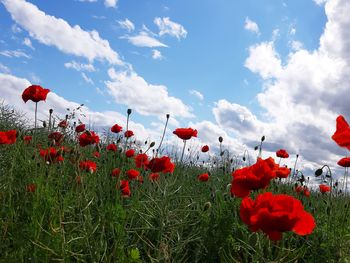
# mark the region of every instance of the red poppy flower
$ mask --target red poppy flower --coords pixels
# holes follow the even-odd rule
[[[231,194],[240,197],[245,197],[249,195],[251,190],[264,189],[269,185],[271,179],[276,178],[276,166],[279,167],[275,163],[272,157],[264,160],[258,158],[257,162],[251,166],[242,168],[234,171],[232,174],[233,178],[231,186]]]
[[[311,194],[308,188],[307,188],[305,185],[303,193],[305,195],[303,196],[310,197],[310,193]]]
[[[58,125],[58,127],[65,128],[69,127],[68,126],[68,121],[66,120],[62,120]]]
[[[275,171],[276,173],[276,177],[281,178],[287,178],[289,175],[291,171],[289,168],[285,167],[280,167]]]
[[[111,177],[119,177],[121,170],[118,168],[114,168],[112,171],[111,175],[113,176]]]
[[[284,149],[279,149],[281,150],[276,151],[276,156],[282,158],[288,158],[289,156],[288,152]]]
[[[0,131],[0,144],[14,144],[16,141],[16,137],[17,133],[16,130],[11,130],[7,131]]]
[[[299,193],[303,191],[303,186],[299,185],[297,186],[295,186],[294,191],[297,193]]]
[[[121,193],[123,197],[130,197],[131,193],[129,185],[129,182],[126,180],[121,180],[120,183],[120,187]],[[117,186],[118,188],[118,185]]]
[[[117,124],[113,125],[111,128],[111,132],[116,133],[118,133],[122,131],[122,127]]]
[[[93,154],[94,157],[96,158],[100,158],[100,153],[97,151],[96,150]]]
[[[168,156],[164,156],[160,158],[154,158],[148,162],[150,163],[147,164],[147,168],[151,170],[153,173],[157,173],[161,172],[166,173],[168,172],[171,173],[174,171],[175,165],[173,164]]]
[[[148,164],[149,163],[147,154],[139,154],[135,156],[135,164],[137,168],[145,168]]]
[[[107,151],[112,151],[116,152],[117,150],[117,146],[116,145],[112,143],[113,144],[109,144],[106,148]]]
[[[64,136],[62,133],[58,132],[53,132],[48,135],[48,139],[54,144],[52,145],[59,145],[63,142]]]
[[[131,169],[127,171],[127,175],[130,180],[136,179],[140,174],[140,172],[136,170],[132,169]]]
[[[87,131],[83,133],[79,136],[79,142],[80,146],[84,147],[88,145],[94,144],[98,144],[99,142],[99,137],[95,132],[91,131]]]
[[[350,157],[345,157],[341,159],[336,163],[339,165],[343,167],[350,167]]]
[[[26,187],[26,191],[30,193],[34,193],[36,190],[36,185],[32,183],[31,184],[27,184]]]
[[[198,179],[199,181],[206,182],[209,180],[209,174],[208,173],[204,173],[200,175],[199,174]]]
[[[177,128],[174,132],[173,130],[173,134],[177,135],[178,137],[184,140],[188,140],[192,138],[190,137],[197,137],[197,130],[195,130],[191,128]]]
[[[290,196],[283,194],[274,195],[270,192],[266,192],[266,193],[258,195],[255,201],[248,197],[243,199],[240,208],[240,216],[243,222],[248,225],[251,231],[255,232],[259,230],[263,231],[270,239],[276,241],[281,239],[283,232],[292,231],[297,234],[302,236],[311,234],[316,225],[315,221],[312,215],[304,210],[302,203],[298,200]]]
[[[34,102],[45,101],[47,96],[47,95],[50,91],[49,89],[45,89],[38,85],[31,85],[23,91],[22,96],[22,98],[25,103],[29,100],[31,100]]]
[[[340,147],[344,147],[350,150],[350,129],[349,125],[345,119],[342,115],[339,115],[336,120],[336,130],[332,137],[332,138]]]
[[[209,151],[209,146],[208,145],[204,145],[201,149],[202,152],[204,153]]]
[[[86,128],[85,124],[81,124],[77,126],[76,126],[75,130],[77,133],[81,133],[81,132],[85,131],[85,126]]]
[[[320,184],[319,187],[320,192],[323,194],[328,193],[326,192],[330,192],[331,189],[330,186],[322,184]]]
[[[28,136],[24,136],[23,139],[25,144],[29,144],[32,140],[32,136],[26,135]]]
[[[134,156],[135,152],[135,150],[131,149],[127,150],[125,153],[126,157],[130,158]]]
[[[149,175],[149,180],[153,182],[156,181],[158,181],[160,177],[160,174],[158,173],[152,173],[150,174]]]
[[[82,161],[79,163],[79,167],[80,169],[85,171],[87,172],[94,173],[96,171],[97,167],[96,163],[92,161],[88,160],[86,161]]]
[[[62,159],[58,159],[58,158],[60,155],[58,151],[55,148],[51,147],[47,149],[41,149],[39,153],[42,158],[43,158],[45,162],[52,163],[56,162],[61,160],[62,162]]]
[[[144,181],[143,177],[144,176],[141,175],[137,176],[136,180],[140,183],[142,184]]]
[[[127,138],[134,136],[134,135],[133,131],[129,130],[127,130],[126,132],[125,130],[124,136]]]

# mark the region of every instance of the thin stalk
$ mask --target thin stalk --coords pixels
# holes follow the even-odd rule
[[[163,133],[159,146],[156,151],[156,158],[158,155],[158,153],[161,147],[165,134],[168,123],[169,117],[171,115],[167,114],[166,117],[167,118],[164,129]]]
[[[186,140],[184,140],[184,144],[181,157],[180,162],[181,163],[182,163],[185,150],[186,146]]]

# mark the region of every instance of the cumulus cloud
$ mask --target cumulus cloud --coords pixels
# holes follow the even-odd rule
[[[73,69],[77,71],[85,71],[92,72],[96,71],[94,65],[92,64],[86,64],[77,62],[73,60],[73,61],[65,63],[64,66],[68,69]]]
[[[168,47],[168,46],[158,40],[145,31],[141,31],[139,34],[132,36],[127,35],[120,38],[122,39],[126,39],[132,44],[139,47],[151,47],[149,48],[158,47]]]
[[[118,21],[119,25],[123,28],[130,32],[134,30],[135,30],[135,26],[134,25],[130,20],[126,18],[127,19]]]
[[[194,96],[200,100],[202,101],[204,98],[203,94],[197,90],[191,89],[193,90],[189,90],[189,94],[193,95]]]
[[[281,73],[282,69],[282,65],[281,60],[278,54],[275,50],[273,42],[265,42],[249,47],[249,56],[245,62],[245,66],[254,73],[258,73],[264,80],[269,78],[276,77]]]
[[[96,59],[105,60],[112,64],[123,64],[117,52],[114,51],[110,46],[108,41],[101,38],[96,30],[89,31],[85,31],[79,25],[71,26],[65,20],[48,15],[33,4],[23,0],[1,0],[7,10],[11,15],[12,19],[24,29],[28,31],[31,37],[48,46],[54,46],[65,53],[87,58],[90,62]]]
[[[113,68],[108,70],[108,74],[111,80],[105,82],[108,89],[109,94],[114,98],[117,103],[120,103],[132,108],[140,114],[148,116],[163,116],[168,113],[174,117],[182,117],[186,118],[193,117],[193,115],[190,108],[183,103],[180,99],[170,96],[166,87],[162,85],[155,85],[147,83],[145,79],[144,79],[131,69],[124,71],[117,71]]]
[[[163,55],[162,54],[159,50],[153,49],[152,52],[152,58],[156,60],[160,60],[164,59]]]
[[[176,39],[186,38],[187,34],[187,32],[183,26],[181,24],[171,21],[169,17],[165,17],[161,18],[160,17],[156,17],[154,20],[154,23],[158,26],[159,30],[159,35],[162,36],[167,34],[171,36],[178,38]]]
[[[258,35],[260,34],[259,28],[257,23],[253,21],[247,17],[246,16],[244,28],[247,30],[252,32]]]
[[[117,7],[118,0],[105,0],[104,2],[105,6],[109,8],[110,7],[114,8]]]
[[[35,49],[32,44],[31,40],[28,38],[24,38],[23,43],[24,45],[34,50]]]

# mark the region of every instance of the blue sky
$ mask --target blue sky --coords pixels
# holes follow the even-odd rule
[[[347,42],[349,35],[350,19],[347,15],[350,5],[346,0],[275,0],[255,1],[163,0],[142,1],[136,0],[63,0],[57,1],[35,0],[0,0],[0,90],[4,101],[30,114],[33,106],[20,101],[19,96],[27,84],[39,84],[52,90],[46,102],[39,106],[43,119],[48,108],[53,106],[61,117],[65,116],[65,108],[84,103],[88,119],[98,126],[108,126],[114,123],[125,123],[125,114],[128,107],[133,109],[132,126],[140,136],[149,137],[159,140],[166,112],[172,115],[169,130],[169,139],[174,128],[191,126],[199,130],[198,143],[207,143],[215,147],[218,136],[224,136],[227,147],[234,151],[242,152],[246,149],[252,149],[262,135],[266,135],[266,154],[271,154],[279,148],[286,148],[292,155],[299,154],[305,161],[305,167],[309,169],[308,163],[317,164],[336,160],[346,153],[331,141],[330,137],[334,131],[336,115],[342,114],[346,117],[350,109],[346,100],[349,89],[345,84],[350,74],[347,66],[350,61]]]

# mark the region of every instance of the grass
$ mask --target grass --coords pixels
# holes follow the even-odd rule
[[[117,167],[125,171],[135,166],[133,160],[125,158],[121,152],[114,153],[102,150],[100,159],[94,159],[98,166],[94,174],[80,171],[77,166],[77,161],[86,158],[92,159],[92,152],[96,149],[89,147],[81,148],[69,140],[62,144],[74,150],[64,155],[64,164],[47,164],[42,160],[33,144],[26,145],[21,138],[27,132],[20,118],[2,107],[0,122],[0,130],[15,128],[21,132],[15,145],[0,145],[0,262],[7,262],[170,262],[350,262],[350,205],[349,198],[342,195],[331,196],[313,192],[309,198],[296,194],[291,186],[274,181],[267,190],[276,193],[284,193],[294,196],[302,201],[306,211],[312,213],[315,218],[317,226],[311,235],[302,237],[290,232],[284,234],[282,241],[272,242],[261,232],[253,233],[242,222],[239,216],[240,198],[231,197],[228,184],[232,181],[230,173],[213,167],[209,182],[199,182],[196,177],[207,170],[194,166],[185,166],[178,164],[173,174],[163,174],[158,182],[150,182],[143,170],[144,184],[132,180],[131,187],[132,196],[128,198],[121,197],[120,190],[116,189],[117,179],[110,176],[112,169]],[[46,148],[48,144],[46,130],[40,130],[37,140]],[[32,193],[25,191],[28,183],[36,184],[36,191]],[[76,180],[78,174],[83,179],[80,185]],[[122,172],[121,179],[126,176]]]

